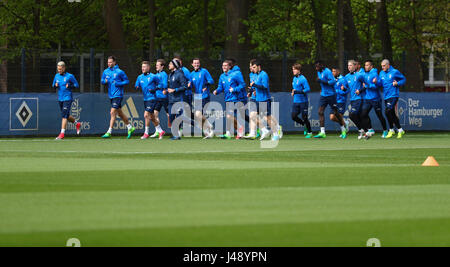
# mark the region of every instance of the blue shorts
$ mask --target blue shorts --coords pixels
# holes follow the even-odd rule
[[[72,104],[72,100],[68,100],[70,101],[59,101],[60,111],[61,109],[61,114],[62,118],[67,119],[69,118],[70,114],[70,112]]]
[[[339,113],[343,115],[343,113],[344,115],[346,110],[347,106],[346,108],[346,103],[337,103],[337,108]]]
[[[363,100],[354,100],[356,101],[351,101],[351,113],[358,114],[360,114],[362,109],[363,104]]]
[[[261,101],[257,102],[257,112],[262,115],[265,116],[271,116],[272,112],[271,111],[271,107],[272,101],[270,100],[266,100],[268,101]]]
[[[203,98],[202,101],[202,109],[204,110],[206,105],[210,103],[210,97],[206,97],[208,98]]]
[[[257,104],[256,99],[252,99],[254,98],[250,99],[249,103],[248,104],[248,108],[250,113],[255,113],[255,112],[257,113],[258,112],[258,108]]]
[[[162,112],[161,111],[163,107],[168,115],[169,114],[169,110],[168,105],[169,103],[167,98],[163,99],[157,99],[154,107],[154,111]]]
[[[246,103],[242,102],[230,102],[230,101],[225,103],[226,107],[226,114],[237,117],[238,110],[240,114],[245,114],[246,107]],[[238,107],[231,110],[230,111],[227,107],[227,103],[233,103],[235,107]]]
[[[180,106],[180,109],[174,111],[174,113],[172,113],[173,104],[174,105],[176,104],[174,103],[170,103],[168,104],[169,118],[169,122],[172,123],[173,123],[173,122],[177,117],[182,115],[183,114],[183,110]]]
[[[309,102],[305,102],[303,103],[293,103],[292,112],[294,114],[297,116],[301,114],[303,118],[304,116],[308,117],[309,115]]]
[[[364,100],[363,106],[363,110],[368,110],[370,113],[370,111],[372,108],[377,112],[381,112],[382,108],[382,104],[381,100]]]
[[[154,114],[155,109],[157,100],[151,100],[149,101],[144,101],[144,107],[145,111],[151,113],[149,114]]]
[[[121,109],[122,107],[122,103],[123,99],[122,97],[120,98],[114,98],[110,99],[111,103],[111,107],[114,109]]]
[[[394,111],[398,102],[399,98],[393,97],[395,98],[390,98],[385,100],[385,103],[386,109],[394,109]]]
[[[189,95],[183,95],[183,101],[188,104],[192,111],[193,99],[193,95],[191,94]]]
[[[324,107],[325,109],[328,105],[333,109],[337,109],[337,99],[336,95],[334,95],[332,96],[325,97],[321,96],[320,98],[320,102],[319,107]]]
[[[210,97],[205,97],[207,98],[202,98],[194,99],[193,107],[193,111],[202,111],[204,110],[206,105],[209,104],[210,100]],[[201,105],[201,110],[200,107],[200,103]]]

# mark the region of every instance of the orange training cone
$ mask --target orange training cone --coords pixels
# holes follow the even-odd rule
[[[439,164],[433,156],[429,156],[426,160],[422,165],[422,166],[429,167],[438,167],[439,165]]]

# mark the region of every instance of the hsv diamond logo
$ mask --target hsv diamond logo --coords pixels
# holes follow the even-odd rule
[[[10,98],[10,131],[34,131],[38,130],[38,98]]]
[[[33,115],[32,111],[30,109],[24,100],[21,106],[20,106],[15,115],[16,115],[23,127],[26,127],[27,124]]]

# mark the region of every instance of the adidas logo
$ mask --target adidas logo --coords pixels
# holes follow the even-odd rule
[[[145,126],[145,122],[143,120],[139,120],[140,118],[139,114],[136,108],[134,101],[132,97],[129,97],[126,101],[124,105],[122,106],[122,110],[125,116],[129,118],[131,125],[138,130],[143,130]],[[118,117],[114,125],[114,129],[127,129],[127,127],[123,121]]]

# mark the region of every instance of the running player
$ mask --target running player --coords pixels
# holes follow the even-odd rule
[[[192,62],[193,70],[190,75],[191,80],[190,81],[191,86],[194,90],[194,107],[195,111],[194,113],[196,120],[201,120],[203,125],[205,126],[203,130],[205,135],[205,139],[209,139],[214,136],[214,132],[212,126],[203,114],[204,107],[210,102],[210,86],[214,84],[214,81],[207,69],[201,67],[201,62],[199,58],[195,58]],[[196,101],[201,102],[201,108],[195,106]]]
[[[167,90],[169,94],[169,109],[170,115],[169,119],[171,124],[173,123],[175,119],[183,113],[175,110],[173,110],[173,105],[180,102],[183,103],[185,91],[188,87],[188,81],[185,76],[181,68],[181,64],[178,60],[174,59],[169,64],[169,68],[170,72],[168,79],[168,88]],[[172,136],[171,140],[181,140],[181,136],[180,132],[178,133],[172,129]]]
[[[234,122],[235,124],[235,112],[234,108],[239,102],[241,91],[245,89],[245,82],[241,81],[239,77],[238,73],[236,74],[232,71],[232,67],[233,63],[229,60],[225,60],[222,65],[223,74],[219,77],[219,83],[217,88],[214,92],[214,96],[222,93],[224,93],[224,98],[227,106],[226,119],[227,126],[226,127],[226,134],[219,137],[221,138],[230,140],[232,137],[231,129]],[[228,111],[228,106],[232,103],[233,109]]]
[[[297,63],[292,66],[293,75],[294,75],[292,86],[293,86],[292,94],[293,98],[292,119],[294,121],[305,127],[305,131],[304,133],[306,138],[309,139],[313,137],[311,126],[309,119],[309,105],[308,92],[310,92],[310,87],[306,78],[302,74],[302,65]],[[301,113],[302,118],[298,118]]]
[[[348,85],[345,79],[341,74],[340,69],[336,68],[333,68],[332,71],[334,77],[335,77],[336,81],[335,88],[337,99],[337,105],[339,114],[344,118],[344,115],[346,111],[347,107],[347,100],[349,91],[348,89]],[[349,121],[344,119],[345,123],[346,130],[346,134],[341,134],[341,138],[345,139],[347,136],[348,131],[349,132]],[[330,120],[339,123],[339,121],[334,114],[335,113],[331,113],[330,116]],[[342,90],[342,86],[344,86],[343,88]]]
[[[331,108],[341,127],[341,136],[346,136],[347,132],[345,127],[345,123],[342,116],[338,111],[337,102],[336,92],[334,86],[336,84],[336,80],[332,73],[329,69],[324,66],[323,62],[319,60],[316,62],[315,67],[317,71],[318,76],[317,80],[321,86],[321,94],[319,107],[320,129],[320,133],[313,137],[318,138],[326,138],[325,123],[325,110],[328,105]]]
[[[156,75],[158,79],[158,83],[156,93],[156,104],[154,110],[154,118],[158,125],[161,127],[159,115],[163,107],[166,113],[168,124],[168,128],[172,127],[171,126],[169,118],[168,99],[168,94],[167,90],[168,84],[168,75],[164,70],[166,63],[164,59],[158,59],[156,63]],[[160,135],[160,131],[159,133],[157,129],[154,134],[149,137],[152,138],[157,138],[161,139],[164,137]],[[165,130],[164,132],[161,128],[162,132],[165,134]]]
[[[110,122],[110,126],[106,134],[101,137],[104,138],[111,138],[111,136],[116,119],[117,115],[121,118],[127,127],[128,131],[128,135],[127,138],[130,139],[135,130],[130,123],[128,119],[125,115],[122,110],[122,104],[124,93],[124,86],[128,85],[129,81],[127,76],[124,71],[121,70],[117,64],[116,58],[113,56],[108,57],[108,68],[104,71],[101,79],[101,83],[108,86],[108,94],[110,99],[111,105],[110,115],[111,117]]]
[[[357,72],[357,66],[356,61],[350,60],[348,63],[348,67],[349,73],[345,77],[350,93],[351,110],[350,114],[350,118],[359,130],[359,135],[358,139],[360,140],[364,138],[368,139],[370,136],[366,134],[367,129],[363,122],[361,118],[361,114],[365,92],[366,88],[364,88],[364,77],[361,73]],[[344,85],[342,85],[340,89],[344,89]]]
[[[261,141],[270,135],[272,131],[272,140],[277,142],[280,138],[279,134],[279,126],[277,120],[272,116],[271,107],[272,102],[270,94],[269,77],[267,73],[262,69],[262,63],[256,60],[253,64],[253,70],[257,75],[257,79],[249,86],[256,89],[256,94],[257,112],[260,114],[261,118],[260,122],[264,120],[267,121],[271,128],[270,132],[265,125],[260,125],[261,131]],[[252,129],[254,130],[250,133],[250,137],[256,137],[256,129]]]
[[[365,81],[365,85],[367,88],[364,100],[361,116],[363,120],[366,120],[364,124],[368,125],[368,134],[372,137],[375,133],[369,115],[370,112],[373,108],[383,128],[382,138],[386,138],[388,134],[386,121],[382,113],[382,105],[381,94],[377,84],[373,82],[378,79],[378,70],[374,66],[374,62],[368,59],[365,63],[365,70],[364,75]]]
[[[248,89],[249,91],[247,97],[250,98],[249,104],[249,114],[250,120],[249,124],[250,132],[245,138],[253,140],[260,137],[260,132],[259,127],[258,127],[260,123],[259,120],[258,111],[256,101],[256,88],[249,86]],[[250,83],[248,84],[252,84],[257,81],[258,76],[253,67],[254,63],[258,60],[255,59],[250,60],[249,71],[249,79]],[[252,131],[256,131],[256,136],[251,135]]]
[[[74,123],[76,126],[78,136],[81,130],[81,123],[76,121],[71,115],[70,117],[70,112],[73,100],[72,89],[75,88],[79,88],[79,84],[75,78],[72,74],[66,72],[66,67],[65,63],[61,61],[57,65],[57,74],[55,75],[52,87],[58,90],[58,99],[61,112],[62,120],[61,127],[61,131],[59,135],[55,140],[61,140],[65,138],[65,134],[67,127],[68,122]]]
[[[150,64],[147,60],[142,63],[142,74],[137,78],[135,86],[136,90],[141,89],[143,93],[144,106],[145,112],[144,111],[145,124],[145,132],[141,139],[144,140],[148,139],[150,137],[149,133],[150,129],[150,122],[153,122],[156,130],[159,134],[161,140],[164,135],[164,132],[161,128],[158,121],[155,119],[154,112],[156,105],[156,94],[158,82],[158,77],[150,72]]]
[[[385,102],[385,113],[389,123],[390,130],[386,138],[392,138],[395,134],[394,125],[398,130],[398,134],[397,138],[401,139],[405,133],[400,124],[400,121],[396,113],[396,107],[398,103],[399,97],[399,87],[405,85],[406,79],[404,75],[399,71],[390,65],[390,60],[384,59],[381,64],[382,70],[379,75],[379,79],[374,81],[378,86],[383,87],[384,96]]]

